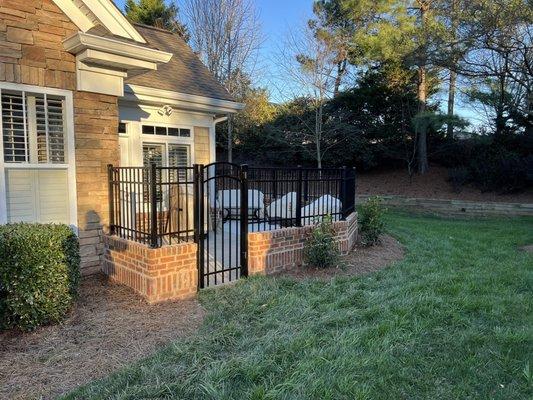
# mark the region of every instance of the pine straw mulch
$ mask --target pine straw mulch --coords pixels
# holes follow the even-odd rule
[[[147,356],[166,343],[193,334],[202,322],[205,312],[197,301],[178,301],[150,306],[128,288],[108,282],[102,275],[83,279],[79,301],[70,316],[60,325],[44,327],[30,333],[22,333],[14,331],[0,333],[0,399],[50,399],[68,392],[76,387],[105,376],[129,363]],[[284,272],[279,275],[293,277],[298,279],[311,278],[325,279],[343,275],[361,275],[382,269],[403,258],[404,250],[400,243],[390,235],[383,235],[381,243],[370,247],[358,246],[349,254],[342,257],[341,268],[322,269],[304,268]]]
[[[103,377],[129,363],[147,356],[166,343],[193,334],[202,322],[205,312],[197,301],[176,301],[150,306],[128,288],[110,283],[101,275],[82,280],[79,301],[69,317],[60,325],[48,326],[29,333],[12,331],[0,333],[0,399],[49,399],[54,398],[92,380]]]
[[[403,259],[404,255],[404,248],[396,239],[389,235],[383,235],[379,243],[373,246],[366,246],[358,245],[348,254],[342,257],[339,263],[340,267],[334,268],[319,269],[310,267],[303,267],[288,271],[280,272],[277,276],[290,276],[299,279],[309,278],[328,279],[337,276],[362,275],[382,269],[390,265],[394,262]]]

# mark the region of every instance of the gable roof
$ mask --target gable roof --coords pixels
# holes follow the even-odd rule
[[[53,0],[56,5],[78,26],[82,32],[86,32],[93,27],[101,24],[114,35],[123,38],[129,39],[141,43],[145,42],[143,38],[121,12],[116,6],[112,0]]]
[[[135,23],[133,25],[146,41],[145,46],[174,54],[168,63],[158,65],[157,70],[137,73],[130,72],[124,83],[194,95],[223,100],[235,101],[227,91],[214,77],[183,39],[176,34],[169,31]]]

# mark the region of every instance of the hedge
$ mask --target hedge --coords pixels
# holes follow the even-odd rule
[[[0,226],[0,328],[18,327],[23,330],[31,330],[42,324],[58,322],[64,317],[76,299],[80,277],[80,266],[79,245],[77,237],[68,226],[56,224],[38,224],[19,223]]]

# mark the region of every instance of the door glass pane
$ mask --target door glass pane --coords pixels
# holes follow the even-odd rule
[[[159,167],[163,167],[163,152],[164,148],[163,145],[153,144],[143,144],[143,166],[148,167],[154,163]]]
[[[163,167],[163,158],[164,146],[156,144],[143,144],[143,166],[148,168],[151,164],[155,164],[159,167]],[[156,194],[157,201],[161,201],[163,197],[160,186],[158,186]],[[161,170],[158,169],[156,172],[156,179],[159,183],[162,181]],[[147,186],[145,189],[145,199],[148,199],[149,190]],[[149,174],[144,177],[144,181],[148,182]],[[148,174],[148,171],[145,171],[145,174]]]
[[[166,135],[167,131],[166,133],[166,127],[157,126],[155,127],[156,133],[156,135]]]
[[[181,145],[169,144],[168,153],[168,161],[169,167],[179,167],[179,180],[182,181],[186,180],[187,176],[187,170],[180,168],[189,167],[189,146]],[[173,182],[177,179],[175,174],[176,170],[172,169],[170,172],[170,178]]]
[[[142,128],[142,133],[145,134],[154,134],[154,126],[143,125]]]

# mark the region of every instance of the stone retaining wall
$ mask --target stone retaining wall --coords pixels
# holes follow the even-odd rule
[[[380,196],[387,207],[412,211],[431,213],[442,215],[461,216],[477,216],[481,217],[492,216],[533,216],[533,204],[511,203],[477,202],[458,200],[434,199],[412,198],[408,198],[400,196]],[[357,203],[365,201],[369,196],[358,196]]]

